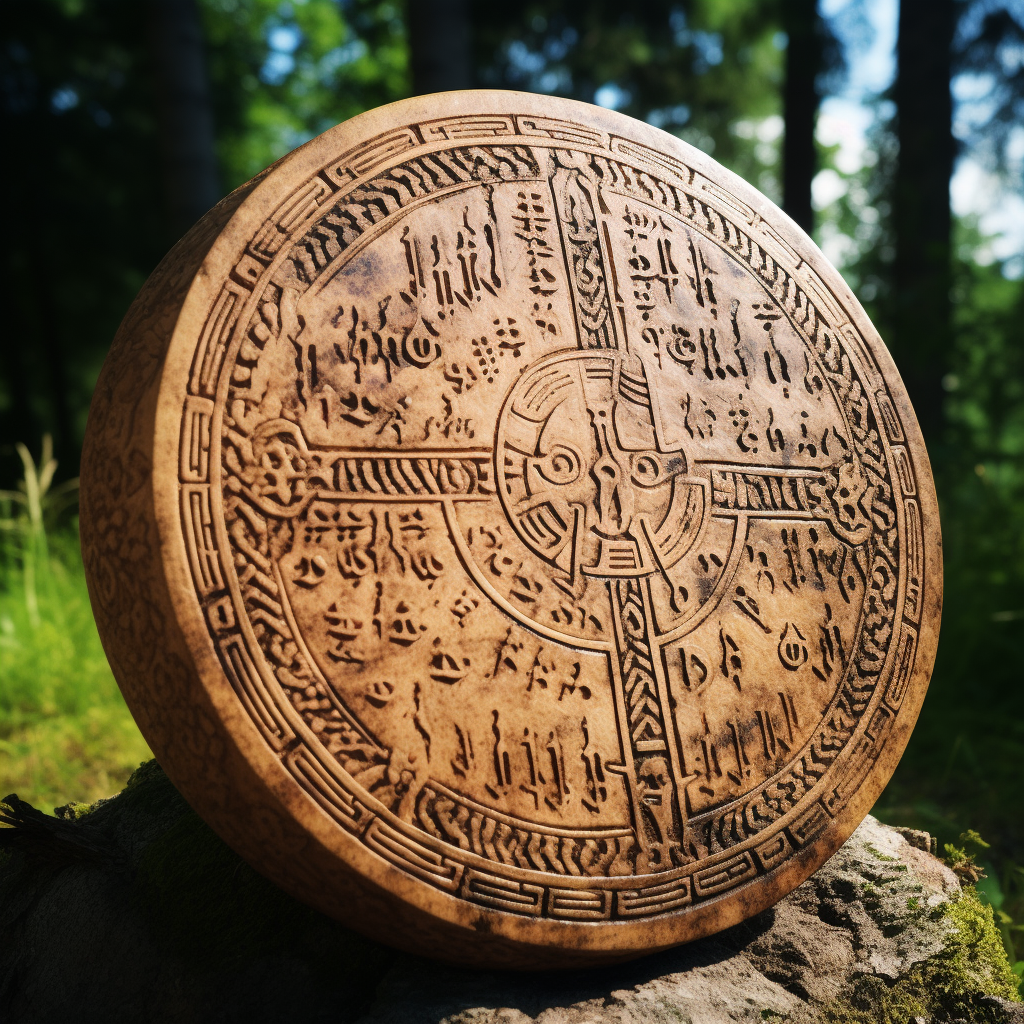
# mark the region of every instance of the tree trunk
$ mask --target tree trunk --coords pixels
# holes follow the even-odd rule
[[[177,238],[221,198],[215,147],[215,137],[203,45],[202,28],[195,0],[150,0],[150,42],[157,93],[159,134],[163,165],[164,189],[170,224]]]
[[[413,93],[418,95],[451,90],[470,88],[473,83],[471,48],[471,32],[468,0],[407,0],[407,21],[409,34]]]
[[[50,403],[53,426],[54,452],[63,475],[77,476],[80,439],[75,436],[69,406],[69,385],[65,355],[65,348],[58,319],[55,315],[56,303],[53,293],[52,281],[39,276],[34,283],[35,298],[38,303],[38,325],[41,354],[45,360],[50,396]],[[44,252],[37,250],[37,266],[44,266],[46,257]]]
[[[808,234],[814,229],[814,217],[811,199],[811,185],[816,169],[815,127],[819,100],[816,83],[823,64],[823,38],[819,28],[816,0],[786,0],[782,5],[783,26],[788,38],[786,57],[786,76],[783,96],[785,128],[783,147],[783,208]]]
[[[955,154],[952,132],[952,105],[950,89],[952,38],[955,24],[954,0],[902,0],[899,13],[898,74],[895,89],[898,127],[899,157],[894,196],[894,220],[896,247],[894,270],[894,353],[927,441],[938,441],[942,426],[942,381],[952,341],[950,288],[951,224],[949,185]]]

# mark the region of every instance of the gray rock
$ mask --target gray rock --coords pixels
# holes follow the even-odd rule
[[[783,1020],[942,1024],[955,1021],[1018,1022],[1024,1018],[991,916],[916,835],[907,837],[869,817],[825,867],[769,911],[719,935],[623,965],[589,971],[531,974],[461,970],[380,947],[290,899],[246,866],[196,817],[153,762],[138,771],[122,794],[83,813],[67,809],[50,818],[11,800],[13,827],[0,831],[0,907],[0,1019],[11,1024],[92,1021],[156,1024],[327,1022],[354,1024],[682,1024]]]

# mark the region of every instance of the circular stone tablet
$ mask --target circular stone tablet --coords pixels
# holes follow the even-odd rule
[[[115,675],[159,761],[196,810],[249,862],[296,896],[385,942],[453,961],[551,967],[624,958],[717,931],[769,906],[808,876],[852,833],[892,773],[919,712],[936,646],[941,588],[937,507],[922,436],[890,356],[853,295],[811,241],[762,195],[691,146],[625,116],[580,103],[506,92],[465,92],[405,101],[353,118],[296,151],[214,208],[161,263],[122,323],[93,400],[82,474],[82,534],[94,608]]]

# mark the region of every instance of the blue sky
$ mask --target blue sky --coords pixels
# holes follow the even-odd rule
[[[873,158],[867,138],[874,114],[868,101],[891,85],[896,70],[895,51],[899,0],[864,0],[863,7],[871,31],[856,34],[850,20],[853,0],[821,0],[821,12],[832,20],[846,47],[850,71],[843,94],[827,98],[822,105],[817,132],[819,140],[826,145],[839,145],[836,164],[845,174],[853,173]],[[1024,198],[1003,186],[999,179],[967,154],[959,160],[951,184],[951,202],[957,216],[977,215],[981,230],[993,239],[977,256],[983,263],[995,259],[1009,260],[1008,271],[1016,276],[1024,270]],[[846,185],[840,175],[827,171],[818,175],[814,184],[815,204],[821,209],[840,197]],[[985,86],[982,81],[961,79],[954,82],[953,91],[956,102],[955,127],[970,113],[969,102]],[[822,239],[827,256],[839,264],[849,243],[836,236]],[[1024,159],[1024,129],[1018,140],[1019,156]]]

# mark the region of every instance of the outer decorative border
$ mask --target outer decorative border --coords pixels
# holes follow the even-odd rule
[[[123,323],[94,401],[83,469],[83,536],[94,603],[114,670],[146,735],[176,782],[229,842],[286,888],[340,917],[354,900],[362,927],[393,943],[421,947],[414,934],[427,930],[436,956],[479,960],[498,953],[509,964],[621,958],[726,926],[773,902],[809,874],[853,831],[895,767],[923,698],[936,643],[940,586],[935,499],[924,447],[906,397],[885,387],[899,376],[858,304],[810,241],[762,196],[688,145],[627,118],[581,105],[509,93],[461,93],[444,97],[455,110],[445,119],[422,117],[438,100],[409,100],[362,116],[312,142],[271,169],[273,187],[253,182],[209,214],[161,265]],[[194,597],[169,582],[191,576],[200,595],[224,588],[225,575],[217,554],[209,481],[218,433],[214,400],[222,367],[231,366],[232,333],[269,269],[325,210],[386,167],[417,154],[459,146],[558,144],[648,167],[690,224],[731,249],[761,278],[806,338],[825,324],[841,337],[892,452],[888,476],[901,485],[899,544],[908,573],[900,582],[897,623],[876,693],[863,701],[842,753],[829,764],[803,757],[807,792],[794,809],[693,868],[658,876],[654,885],[619,879],[511,880],[477,857],[460,858],[376,813],[337,768],[311,757],[268,689],[276,684],[246,645],[219,631],[219,657]],[[349,138],[363,138],[380,130],[336,159],[326,159]],[[147,681],[165,690],[156,716]],[[166,576],[149,555],[158,537]],[[558,117],[579,108],[581,125]],[[224,606],[211,601],[208,615],[225,616]],[[243,827],[246,806],[260,824]],[[432,882],[430,898],[413,878]],[[187,380],[187,414],[180,412]]]

